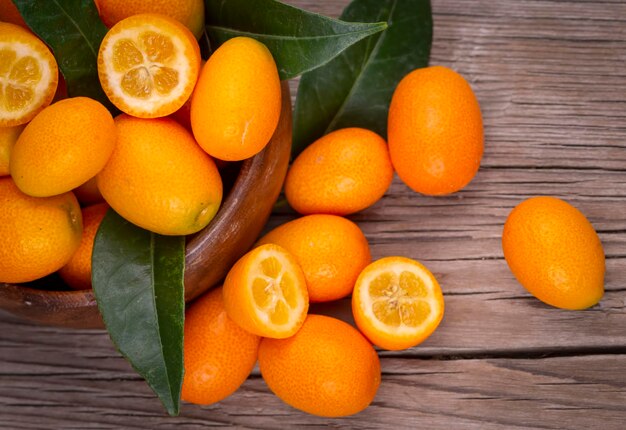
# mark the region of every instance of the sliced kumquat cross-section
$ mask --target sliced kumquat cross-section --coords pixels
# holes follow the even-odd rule
[[[197,79],[201,61],[198,43],[188,29],[173,19],[158,14],[143,14],[131,16],[117,23],[107,34],[103,40],[98,57],[98,72],[103,89],[113,104],[126,113],[140,118],[150,118],[166,116],[178,110],[190,97]]]
[[[242,257],[233,267],[226,277],[223,290],[226,308],[229,317],[247,331],[261,336],[275,338],[286,338],[296,333],[305,319],[309,304],[306,283],[303,272],[293,256],[280,246],[271,243],[257,248]]]
[[[27,123],[52,101],[58,84],[58,68],[55,58],[46,45],[33,34],[19,26],[0,22],[0,127],[9,127]]]
[[[357,325],[363,334],[379,347],[390,350],[405,349],[419,344],[434,332],[443,317],[444,305],[443,297],[439,284],[430,271],[419,262],[403,257],[387,257],[372,263],[364,269],[357,280],[352,298],[352,310]]]

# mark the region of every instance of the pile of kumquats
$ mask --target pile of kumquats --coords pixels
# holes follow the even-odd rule
[[[382,378],[379,359],[373,345],[386,350],[408,349],[424,341],[441,324],[445,304],[439,282],[423,264],[402,256],[388,256],[373,263],[367,239],[356,224],[344,217],[376,204],[390,186],[394,172],[414,191],[428,195],[452,194],[466,186],[477,173],[483,153],[483,126],[478,102],[465,78],[445,67],[437,66],[415,70],[402,79],[392,98],[388,119],[388,142],[374,132],[359,128],[346,128],[329,133],[306,148],[292,163],[285,182],[285,195],[292,208],[303,216],[271,230],[231,268],[222,286],[212,290],[188,306],[185,323],[183,400],[208,405],[228,397],[245,381],[257,362],[268,387],[287,404],[314,415],[343,417],[363,410],[373,401]],[[114,118],[101,103],[86,97],[64,98],[54,55],[33,33],[15,24],[0,23],[0,266],[0,283],[24,283],[58,272],[71,288],[82,289],[91,287],[91,254],[95,232],[109,207],[137,226],[164,235],[190,235],[206,227],[218,210],[222,197],[222,181],[214,160],[235,161],[248,158],[263,150],[277,127],[281,109],[281,88],[277,67],[269,50],[254,38],[236,37],[222,44],[203,66],[193,28],[160,14],[138,14],[114,21],[98,52],[98,75],[107,97],[122,113]],[[540,197],[521,202],[505,224],[503,239],[504,254],[517,279],[539,299],[557,307],[579,309],[594,305],[603,295],[604,253],[594,228],[578,210],[556,198]],[[335,318],[308,313],[310,303],[333,301],[351,296],[356,328]]]

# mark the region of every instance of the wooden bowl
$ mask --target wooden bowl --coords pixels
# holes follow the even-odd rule
[[[292,135],[291,99],[288,84],[282,83],[282,111],[278,126],[272,138],[264,150],[255,156],[243,162],[234,184],[215,217],[207,227],[195,235],[189,237],[186,246],[185,290],[185,301],[192,300],[222,280],[234,262],[252,246],[263,228],[279,195],[287,170],[290,154]],[[25,319],[47,325],[76,328],[104,328],[97,306],[92,290],[74,291],[57,291],[63,286],[45,285],[46,289],[38,289],[25,286],[0,283],[0,308]]]

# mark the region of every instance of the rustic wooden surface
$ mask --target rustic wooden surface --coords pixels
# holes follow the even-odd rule
[[[431,64],[449,65],[466,76],[475,90],[483,110],[486,138],[485,156],[478,176],[465,190],[451,197],[427,198],[413,193],[396,179],[386,196],[375,206],[354,217],[369,238],[375,258],[396,254],[417,258],[431,268],[442,284],[446,301],[446,315],[438,331],[422,345],[406,352],[382,353],[383,381],[374,403],[365,411],[351,418],[331,420],[305,415],[281,403],[269,391],[256,371],[234,396],[209,408],[184,404],[181,416],[169,419],[146,385],[116,353],[104,332],[63,330],[29,324],[0,312],[0,429],[206,428],[216,426],[274,428],[330,426],[344,428],[538,428],[623,429],[626,425],[626,72],[626,3],[622,0],[433,0],[435,27]],[[546,194],[563,197],[582,210],[595,226],[604,245],[607,259],[606,295],[599,305],[587,311],[573,312],[550,308],[530,297],[515,281],[504,263],[500,243],[501,226],[512,207],[528,196]],[[337,17],[347,0],[295,0],[291,3]],[[273,216],[270,226],[284,222],[290,215]]]

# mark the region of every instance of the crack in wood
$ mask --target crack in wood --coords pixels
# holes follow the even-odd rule
[[[466,360],[510,359],[517,359],[521,360],[534,359],[540,359],[564,357],[581,357],[615,355],[626,355],[626,344],[622,345],[608,346],[589,346],[561,347],[558,349],[553,349],[545,347],[537,347],[521,349],[505,349],[485,351],[481,350],[462,352],[438,353],[434,354],[422,353],[412,353],[389,351],[381,351],[381,358],[396,358],[422,360],[438,360],[443,361]]]

